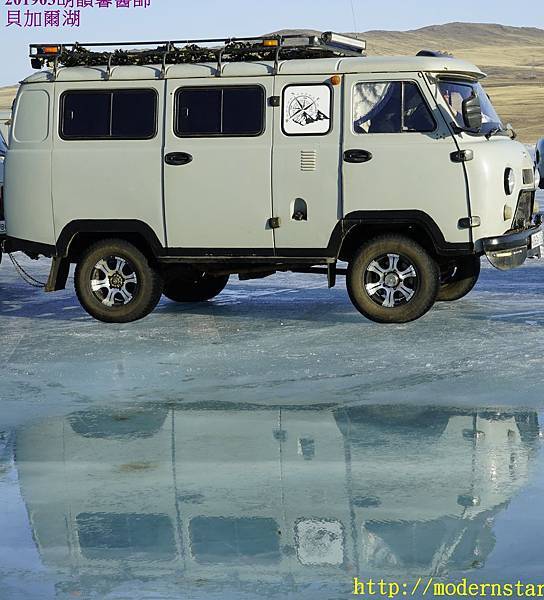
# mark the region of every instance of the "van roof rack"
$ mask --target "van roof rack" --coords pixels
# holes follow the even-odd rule
[[[219,74],[223,62],[272,61],[277,65],[280,60],[358,56],[366,56],[366,41],[353,37],[330,32],[312,35],[300,34],[277,34],[258,37],[235,38],[196,39],[169,41],[117,42],[58,44],[30,44],[31,66],[38,70],[45,66],[53,67],[55,71],[60,67],[89,66],[107,65],[109,67],[123,65],[162,65],[164,71],[168,64],[190,64],[206,62],[217,62]]]

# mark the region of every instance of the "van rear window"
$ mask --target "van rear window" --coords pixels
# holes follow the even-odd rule
[[[185,88],[178,90],[176,100],[175,132],[178,137],[238,136],[258,136],[264,131],[264,90],[259,86],[247,86],[241,87],[229,86],[225,87]]]
[[[106,92],[84,91],[67,92],[63,95],[61,106],[62,115],[61,122],[61,137],[71,140],[110,139],[150,139],[156,135],[156,121],[157,95],[154,90],[115,90]]]

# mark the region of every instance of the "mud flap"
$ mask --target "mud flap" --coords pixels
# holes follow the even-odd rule
[[[45,288],[45,292],[52,292],[64,290],[66,287],[70,266],[70,262],[68,259],[60,257],[54,257],[52,260],[51,270]]]

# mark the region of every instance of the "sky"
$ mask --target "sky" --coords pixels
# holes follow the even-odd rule
[[[31,71],[27,56],[29,43],[154,40],[257,35],[285,28],[306,28],[341,31],[364,31],[374,29],[403,30],[455,21],[488,22],[519,26],[530,26],[544,28],[544,2],[540,0],[459,0],[444,2],[420,0],[391,0],[379,2],[367,0],[278,0],[268,2],[260,0],[129,0],[131,8],[115,8],[115,0],[110,8],[93,7],[80,9],[80,27],[70,27],[47,28],[43,26],[27,27],[7,26],[9,11],[31,11],[60,10],[61,16],[65,9],[63,4],[73,2],[74,8],[85,0],[47,0],[58,5],[41,7],[39,0],[21,0],[21,6],[14,6],[14,0],[0,0],[0,86],[11,85],[27,76]],[[136,3],[150,2],[149,8],[132,6]],[[86,0],[95,5],[104,0]]]

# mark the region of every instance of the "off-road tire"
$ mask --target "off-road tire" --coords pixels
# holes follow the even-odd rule
[[[166,277],[164,287],[163,293],[165,297],[175,302],[183,303],[204,302],[212,299],[221,293],[228,283],[230,275],[213,276],[207,273],[200,273],[196,272],[192,274],[188,273],[174,273]]]
[[[439,287],[440,275],[437,263],[424,248],[410,238],[401,235],[389,234],[374,238],[365,243],[357,250],[349,264],[347,276],[347,287],[350,299],[359,312],[369,319],[379,323],[406,323],[416,320],[428,312],[435,302]],[[391,263],[390,255],[399,257],[399,265],[404,265],[398,273],[402,275],[408,272],[405,265],[411,265],[416,277],[408,277],[400,283],[413,286],[413,295],[407,300],[403,294],[395,292],[394,298],[404,303],[390,307],[380,304],[376,297],[380,292],[371,296],[368,288],[379,284],[367,283],[367,278],[371,273],[374,264],[385,257]],[[385,284],[381,287],[385,290]]]
[[[455,265],[455,269],[452,275],[447,274],[441,278],[441,283],[437,297],[437,301],[442,301],[449,302],[458,300],[462,298],[472,291],[478,281],[480,273],[480,258],[476,256],[469,256],[458,259]]]
[[[153,311],[161,298],[163,282],[158,272],[149,262],[145,255],[132,244],[124,240],[112,238],[100,241],[92,245],[83,255],[77,263],[75,274],[75,288],[77,296],[82,306],[91,316],[100,321],[108,323],[129,323],[143,318]],[[109,257],[118,257],[126,261],[135,274],[137,280],[132,298],[128,303],[111,306],[107,306],[97,298],[97,294],[92,290],[93,273],[96,273],[96,266]]]

